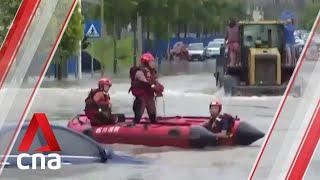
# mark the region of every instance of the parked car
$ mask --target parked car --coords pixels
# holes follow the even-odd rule
[[[190,43],[188,47],[189,60],[196,60],[201,61],[205,60],[205,49],[203,43]]]
[[[214,42],[215,41],[210,41],[208,44],[208,45],[205,52],[206,52],[205,55],[207,58],[219,56],[220,54],[220,50],[222,46],[223,48],[224,43],[222,43],[218,41]]]
[[[213,42],[218,43],[224,44],[225,43],[225,39],[223,38],[217,38],[213,40]]]

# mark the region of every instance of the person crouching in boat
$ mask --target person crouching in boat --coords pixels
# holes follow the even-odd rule
[[[222,106],[222,104],[218,101],[214,101],[209,104],[210,117],[209,121],[203,124],[203,126],[212,132],[218,138],[227,138],[232,137],[232,134],[230,133],[233,120],[233,117],[227,114],[221,114]]]
[[[84,110],[86,115],[90,120],[92,126],[97,126],[110,124],[114,124],[116,122],[111,114],[111,105],[109,93],[109,90],[112,85],[112,81],[107,78],[103,78],[98,81],[98,88],[96,89],[92,89],[85,100],[85,110]]]
[[[157,73],[155,69],[155,59],[151,53],[146,53],[141,55],[140,61],[141,65],[137,67],[135,66],[130,69],[131,86],[129,90],[134,95],[135,99],[133,103],[133,108],[134,114],[133,125],[140,122],[140,121],[145,109],[147,109],[148,116],[151,123],[156,123],[156,111],[155,98],[161,96],[163,92],[164,88],[159,82],[157,77]]]

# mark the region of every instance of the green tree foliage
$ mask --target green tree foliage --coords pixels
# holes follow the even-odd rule
[[[182,32],[199,30],[202,35],[204,32],[210,33],[223,30],[230,17],[237,17],[239,20],[245,17],[246,4],[241,0],[161,0],[104,0],[105,23],[107,24],[107,31],[111,35],[113,35],[113,28],[115,25],[118,32],[123,27],[135,21],[137,13],[142,16],[144,32],[148,33],[152,33],[157,37],[161,39],[167,39],[168,35],[174,33],[178,35]],[[168,32],[168,24],[170,28],[170,32]]]
[[[0,43],[2,44],[3,41],[8,31],[8,29],[16,13],[21,2],[21,0],[1,0],[0,5]]]
[[[83,39],[83,19],[79,5],[75,9],[73,14],[68,25],[56,52],[54,59],[57,64],[59,64],[58,68],[61,68],[61,61],[65,60],[72,55],[76,54],[79,50],[79,41]],[[0,42],[2,43],[10,25],[14,17],[21,2],[21,0],[1,0],[0,7],[0,20],[1,24],[0,28]],[[61,78],[61,74],[62,73],[58,74],[59,79]]]
[[[68,59],[71,55],[76,55],[76,53],[79,53],[80,46],[79,42],[83,39],[83,16],[82,16],[80,7],[77,5],[69,22],[69,23],[59,44],[54,57],[54,61],[58,66],[58,79],[62,79],[62,72],[61,70],[63,61]]]
[[[311,30],[311,29],[313,25],[317,15],[320,9],[320,2],[319,0],[315,0],[314,3],[307,5],[307,6],[303,12],[302,19],[302,24],[303,28],[308,29],[306,30]]]
[[[81,7],[77,6],[74,11],[72,16],[61,40],[56,53],[55,56],[59,57],[59,58],[64,60],[69,57],[69,56],[74,55],[79,52],[79,41],[83,39],[83,18],[81,14],[80,8]]]
[[[114,52],[113,49],[113,39],[107,36],[107,37],[97,39],[90,43],[90,46],[85,50],[89,53],[95,58],[100,61],[103,70],[107,70],[110,71],[112,67]],[[123,38],[119,40],[118,39],[117,48],[119,64],[120,66],[123,65],[127,67],[131,64],[132,54],[133,56],[132,47],[132,38],[128,37],[127,38]],[[105,73],[102,71],[102,75]]]
[[[133,14],[136,8],[137,4],[137,2],[133,0],[120,0],[122,1],[116,0],[105,0],[104,3],[104,18],[107,29],[112,35],[114,26],[118,32],[122,26],[123,27],[131,22]]]
[[[190,32],[196,32],[198,36],[203,35],[211,34],[214,32],[219,32],[224,31],[229,18],[234,16],[241,20],[245,15],[245,10],[246,4],[241,0],[104,0],[104,18],[105,30],[107,33],[107,38],[95,39],[89,39],[90,44],[87,50],[90,54],[99,60],[103,66],[103,68],[110,69],[110,65],[113,61],[114,49],[116,46],[116,59],[121,63],[131,59],[133,48],[127,37],[123,38],[126,40],[119,39],[122,28],[126,27],[130,24],[134,27],[137,18],[137,14],[142,17],[143,32],[145,33],[148,40],[147,46],[152,46],[152,40],[155,39],[167,40],[174,34],[179,37],[181,33],[186,35]],[[97,7],[95,11],[91,9],[94,12],[100,12],[100,7]],[[99,13],[92,13],[97,15]]]

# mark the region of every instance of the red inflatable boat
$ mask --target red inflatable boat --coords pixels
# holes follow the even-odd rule
[[[132,118],[123,118],[124,122],[120,122],[113,125],[106,125],[98,127],[90,127],[90,120],[84,115],[79,115],[68,122],[68,127],[74,130],[85,134],[97,141],[104,144],[111,144],[115,143],[154,146],[172,146],[186,148],[199,148],[207,146],[228,145],[248,145],[263,137],[264,133],[253,127],[247,123],[239,120],[235,120],[231,129],[232,137],[225,139],[221,138],[217,138],[212,134],[213,133],[200,125],[208,120],[208,117],[172,117],[158,118],[158,122],[155,124],[149,124],[146,118],[142,118],[141,123],[131,127],[127,125],[132,121]]]

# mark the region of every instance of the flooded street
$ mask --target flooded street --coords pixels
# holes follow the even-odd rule
[[[151,165],[140,165],[136,166],[128,165],[98,164],[94,164],[71,166],[67,166],[57,171],[33,171],[33,173],[9,168],[4,170],[3,177],[8,178],[26,177],[28,179],[43,179],[44,174],[49,180],[50,177],[68,179],[95,179],[138,180],[142,179],[147,180],[180,179],[184,180],[205,179],[246,179],[249,174],[263,141],[263,138],[249,146],[243,147],[224,147],[200,149],[183,149],[168,147],[151,147],[115,144],[110,146],[116,151],[137,157],[148,158],[155,162]],[[213,76],[214,60],[207,60],[207,62],[192,62],[189,66],[189,72],[172,74],[167,74],[160,76],[160,80],[165,86],[164,98],[158,98],[157,103],[158,111],[158,115],[163,116],[175,115],[208,116],[208,105],[211,100],[217,99],[221,100],[223,107],[222,111],[233,115],[237,115],[242,121],[246,121],[266,133],[282,97],[226,97],[222,91],[216,88],[215,84],[215,80]],[[52,123],[66,126],[67,120],[80,113],[83,113],[84,105],[84,100],[91,87],[96,88],[96,79],[85,78],[79,82],[73,80],[57,83],[48,81],[44,82],[35,99],[29,114],[29,118],[35,112],[45,112]],[[128,94],[130,83],[127,77],[114,78],[110,94],[114,112],[119,113],[123,113],[129,116],[133,116],[132,107],[133,98],[131,94]]]
[[[39,180],[45,179],[96,180],[258,180],[304,179],[320,180],[320,62],[320,0],[184,0],[168,0],[164,1],[148,0],[45,0],[1,0],[0,7],[0,43],[0,179]]]

